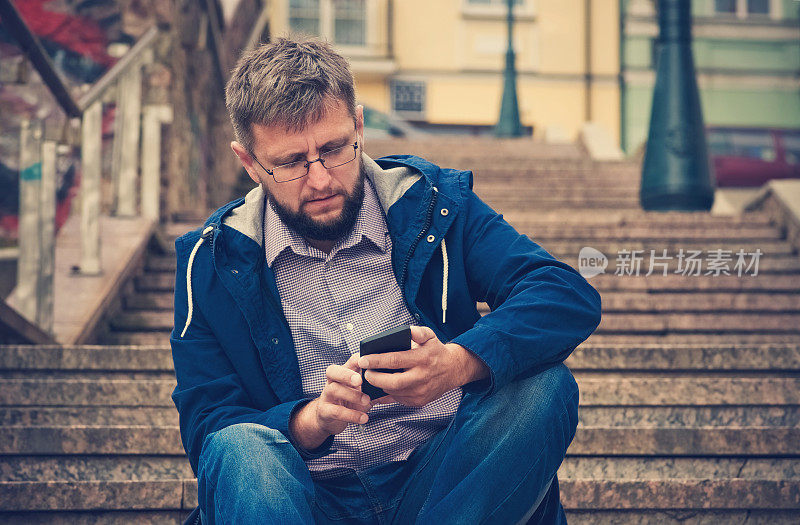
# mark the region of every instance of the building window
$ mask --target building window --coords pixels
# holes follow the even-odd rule
[[[773,1],[769,0],[714,0],[714,9],[717,14],[737,16],[739,18],[746,18],[750,16],[762,17],[771,15],[772,9],[772,5]]]
[[[366,40],[366,11],[365,0],[339,0],[334,2],[334,41],[340,44],[347,45],[364,45]]]
[[[315,36],[320,36],[336,44],[347,46],[364,46],[366,42],[366,0],[289,0],[289,26],[292,31]]]
[[[425,108],[425,86],[424,82],[418,81],[408,81],[394,80],[391,84],[391,89],[392,109],[397,112],[403,114],[414,114],[408,116],[423,116]]]
[[[507,5],[507,0],[467,0],[468,4],[479,5],[500,5],[504,6]],[[523,4],[524,0],[514,0],[514,4],[519,5]]]
[[[320,35],[320,0],[290,0],[289,9],[289,23],[292,31],[316,36]]]

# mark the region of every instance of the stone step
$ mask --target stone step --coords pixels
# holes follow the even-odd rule
[[[735,510],[717,509],[708,510],[691,508],[684,510],[688,505],[682,505],[681,508],[662,510],[643,510],[626,508],[621,510],[572,510],[568,508],[565,513],[569,525],[605,525],[636,524],[686,525],[746,524],[751,525],[797,525],[797,510],[789,510],[739,509]],[[702,495],[691,493],[685,496],[701,498]],[[569,485],[571,491],[573,485]]]
[[[112,481],[174,480],[190,479],[194,477],[189,463],[184,454],[171,456],[163,455],[107,455],[77,456],[73,455],[45,456],[5,456],[0,463],[0,480],[7,482],[56,481],[79,481],[83,480]]]
[[[747,344],[735,341],[726,344],[712,337],[701,343],[683,344],[678,342],[646,343],[640,338],[630,338],[628,343],[606,343],[610,336],[603,337],[594,336],[579,346],[566,361],[572,370],[618,370],[707,371],[711,369],[719,371],[800,371],[800,337],[783,337],[794,342],[777,341]],[[91,371],[121,373],[129,373],[132,369],[140,373],[172,373],[173,367],[170,346],[163,345],[146,347],[102,346],[26,346],[0,345],[0,369],[4,374],[19,373],[46,374],[58,369],[63,373],[85,373]]]
[[[172,371],[173,365],[168,341],[157,346],[116,346],[82,345],[72,346],[50,345],[0,345],[0,370],[31,370],[42,371],[65,370],[102,370],[148,372]]]
[[[129,295],[124,298],[124,303],[126,311],[143,310],[149,310],[153,311],[162,310],[168,310],[171,312],[174,306],[174,295],[170,292],[148,292],[146,293],[137,293]]]
[[[188,517],[191,510],[168,510],[152,510],[135,511],[120,510],[102,511],[93,510],[87,511],[75,511],[11,512],[0,512],[0,522],[7,525],[125,525],[129,524],[144,525],[182,525]],[[47,486],[42,485],[43,489],[47,491]]]
[[[53,407],[31,406],[0,407],[0,426],[67,426],[76,424],[88,425],[170,426],[178,424],[178,414],[174,406],[170,407],[144,407],[92,406],[81,405],[77,406],[59,406]]]
[[[670,333],[702,333],[715,334],[724,332],[741,333],[765,332],[770,333],[800,333],[800,314],[794,313],[758,313],[749,314],[731,313],[664,313],[651,314],[643,313],[611,313],[603,316],[596,333],[630,333],[643,332],[655,334]]]
[[[581,402],[585,405],[613,406],[622,405],[656,406],[671,405],[699,405],[703,406],[733,404],[742,406],[800,404],[800,377],[749,377],[745,374],[736,375],[732,373],[722,377],[703,373],[687,374],[603,373],[590,374],[585,372],[576,374],[581,391]],[[0,406],[29,407],[38,406],[53,407],[57,406],[172,407],[170,395],[175,386],[174,380],[32,379],[0,379]]]
[[[640,226],[625,226],[612,229],[604,226],[569,226],[546,225],[526,228],[524,223],[517,223],[515,226],[539,240],[565,240],[585,241],[590,245],[594,242],[609,242],[638,241],[655,243],[660,242],[680,241],[689,243],[714,241],[728,243],[736,241],[755,242],[784,239],[782,232],[770,226],[744,226],[713,228],[699,228],[688,226],[681,226],[652,228]],[[660,255],[659,251],[655,252]]]
[[[618,345],[636,345],[651,344],[660,345],[673,344],[682,345],[686,344],[695,345],[714,345],[725,344],[736,345],[741,344],[745,345],[756,344],[800,344],[800,335],[791,333],[770,334],[762,333],[721,333],[717,334],[691,333],[643,334],[594,333],[588,339],[586,344],[597,345],[611,344]]]
[[[633,480],[696,479],[714,480],[735,479],[766,480],[778,481],[785,480],[800,480],[800,458],[752,458],[714,457],[710,458],[680,457],[669,458],[659,457],[615,457],[573,456],[566,457],[558,472],[559,480],[586,480],[590,479],[607,480]]]
[[[743,313],[622,313],[610,312],[602,318],[596,333],[620,333],[643,332],[657,334],[669,332],[702,332],[709,333],[732,332],[740,333],[749,332],[772,332],[800,333],[800,313],[779,313],[771,312]],[[109,322],[114,330],[123,331],[156,331],[167,332],[172,330],[174,318],[171,311],[142,311],[120,314]]]
[[[634,291],[644,291],[651,290],[663,292],[737,291],[767,291],[800,292],[800,277],[787,275],[752,275],[753,270],[741,277],[737,275],[705,275],[706,271],[705,264],[701,269],[702,275],[663,275],[657,272],[649,276],[644,276],[648,269],[644,268],[640,275],[627,275],[623,276],[613,275],[614,268],[609,264],[608,272],[591,278],[588,282],[604,292],[621,290]],[[141,292],[166,292],[174,289],[174,276],[165,274],[147,274],[136,278],[136,288]],[[545,246],[548,251],[567,254],[569,250],[561,250]],[[575,245],[573,252],[577,256],[581,246]],[[781,245],[782,248],[788,250],[788,245]],[[762,258],[770,256],[768,251]]]
[[[792,253],[784,253],[782,254],[771,254],[767,256],[762,255],[758,263],[758,274],[800,274],[800,257]],[[665,261],[668,274],[680,274],[685,271],[686,263],[678,260],[677,253],[668,251],[667,255],[673,258],[666,260],[657,259],[663,254],[662,249],[655,252],[656,259],[653,260],[653,274],[663,275]],[[553,257],[568,264],[577,269],[581,267],[579,259],[579,252],[561,253],[549,252]],[[606,273],[614,274],[619,263],[621,267],[624,263],[627,270],[631,266],[619,259],[617,253],[609,253],[609,264],[606,269]],[[639,276],[645,275],[650,271],[651,255],[651,249],[641,254],[641,261],[639,265]],[[735,267],[737,256],[732,254],[732,262],[728,265],[730,274],[738,276],[738,271]],[[743,266],[742,271],[743,275],[751,275],[755,270],[753,266],[746,272],[747,267]],[[749,266],[751,256],[746,254],[745,261]],[[707,263],[703,261],[704,269]],[[708,270],[702,269],[703,274]],[[703,257],[707,257],[707,251]],[[587,247],[592,245],[588,242]]]
[[[582,427],[663,428],[725,427],[785,427],[796,428],[800,427],[800,407],[791,405],[777,406],[730,406],[726,405],[700,406],[595,406],[583,404],[579,411],[579,422]]]
[[[624,198],[604,197],[599,194],[589,200],[585,200],[578,197],[545,197],[522,201],[516,200],[512,197],[495,197],[483,200],[498,212],[503,214],[511,212],[540,210],[545,209],[550,211],[578,207],[585,209],[598,209],[603,211],[597,213],[603,213],[607,210],[632,209],[639,207],[638,198],[632,196]]]
[[[775,226],[770,216],[762,212],[749,212],[734,216],[717,216],[704,212],[678,212],[672,211],[653,213],[639,209],[610,211],[604,214],[598,214],[594,211],[587,211],[579,209],[543,212],[536,210],[505,213],[505,219],[512,223],[521,223],[550,226],[554,225],[565,227],[571,226],[620,227],[643,227],[659,229],[668,229],[676,227],[694,227],[700,229],[712,227],[723,228],[762,226]]]
[[[524,204],[542,199],[564,199],[570,201],[577,200],[589,202],[593,201],[615,199],[638,199],[638,188],[632,187],[595,188],[591,183],[583,183],[578,180],[573,181],[563,180],[551,184],[546,179],[523,186],[514,184],[486,185],[475,191],[482,200],[488,201]]]
[[[705,272],[707,261],[717,249],[730,252],[721,254],[727,258],[728,271],[735,273],[734,266],[737,261],[737,251],[744,250],[745,262],[749,264],[753,253],[760,249],[759,262],[774,255],[794,255],[794,250],[789,243],[781,240],[716,240],[712,239],[704,240],[658,239],[632,240],[606,239],[565,240],[539,239],[533,234],[530,238],[551,253],[572,254],[576,258],[582,248],[588,246],[600,251],[609,259],[608,271],[613,272],[615,268],[615,261],[621,258],[619,252],[626,251],[628,261],[632,260],[631,253],[635,250],[641,250],[636,256],[652,255],[651,250],[655,251],[655,256],[663,256],[663,250],[667,250],[666,256],[676,260],[680,251],[684,251],[684,257],[688,257],[690,249],[703,252],[697,258],[702,264],[703,272]],[[645,266],[640,265],[644,273],[649,269]]]
[[[731,513],[720,514],[709,512],[714,510],[761,509],[764,516],[787,516],[780,509],[796,511],[800,506],[800,483],[796,480],[758,480],[736,479],[710,480],[682,479],[652,480],[608,480],[566,479],[560,482],[561,501],[567,511],[607,509],[616,513],[618,521],[627,515],[618,511],[626,509],[641,509],[641,501],[648,501],[648,508],[656,510],[698,509],[710,516],[730,516]],[[128,516],[137,516],[130,513],[130,509],[191,509],[195,503],[196,480],[149,480],[145,481],[82,481],[4,483],[1,490],[8,496],[2,505],[5,510],[57,510],[61,511],[126,509]],[[702,523],[722,523],[717,520]]]
[[[146,272],[169,272],[174,274],[177,262],[175,256],[161,256],[149,255],[145,263],[145,268]]]
[[[169,332],[164,331],[154,332],[114,332],[113,331],[104,335],[103,342],[107,344],[120,345],[160,345],[169,344]]]
[[[614,291],[642,292],[647,291],[653,293],[673,293],[684,292],[688,294],[703,292],[733,292],[742,293],[765,292],[800,292],[800,277],[793,275],[755,275],[750,274],[740,277],[736,275],[722,275],[718,276],[708,275],[663,275],[655,273],[649,276],[642,275],[636,276],[620,276],[607,273],[590,278],[589,282],[603,293]]]
[[[605,426],[599,427],[579,426],[569,450],[569,455],[644,456],[800,456],[800,428],[794,427],[639,427]],[[178,426],[73,426],[38,426],[0,427],[0,455],[44,455],[157,455],[178,456],[183,454]]]
[[[633,313],[665,313],[708,312],[757,313],[800,313],[800,295],[793,293],[718,293],[708,292],[688,294],[682,293],[608,292],[602,295],[602,308],[604,313],[617,314],[624,312]],[[478,309],[481,314],[489,313],[489,306],[480,302]]]

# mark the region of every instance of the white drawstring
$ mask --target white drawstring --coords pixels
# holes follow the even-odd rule
[[[205,228],[201,237],[192,249],[188,262],[186,274],[187,296],[188,310],[187,319],[180,337],[183,338],[191,322],[193,314],[193,305],[192,294],[191,275],[192,267],[195,256],[198,250],[204,241],[205,237],[209,231],[213,231],[213,227],[210,226]]]
[[[444,324],[446,320],[448,287],[449,265],[446,244],[443,237],[441,244],[443,267],[443,280],[442,303],[442,323]]]

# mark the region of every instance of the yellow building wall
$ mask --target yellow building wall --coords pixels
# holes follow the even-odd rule
[[[391,44],[394,72],[382,76],[355,74],[358,101],[384,112],[391,112],[390,85],[392,79],[422,81],[426,84],[424,121],[434,124],[465,125],[494,125],[499,115],[506,39],[505,9],[477,11],[469,7],[466,0],[394,0],[390,18],[381,10],[377,23],[392,21],[392,27],[379,33],[393,36]],[[585,66],[586,60],[585,31],[585,0],[524,0],[524,5],[518,8],[514,34],[516,63],[519,74],[517,88],[522,123],[539,131],[556,125],[573,138],[577,136],[586,118]],[[593,81],[591,100],[592,118],[619,140],[619,89],[615,79],[619,69],[619,23],[618,2],[607,0],[592,0],[591,19],[592,44],[590,52],[592,74],[599,77]],[[272,33],[278,35],[286,32],[287,0],[273,2]]]

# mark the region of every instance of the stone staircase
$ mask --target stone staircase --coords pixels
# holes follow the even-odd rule
[[[638,167],[625,163],[594,164],[576,146],[547,147],[520,141],[441,140],[420,144],[400,142],[367,145],[374,158],[387,152],[417,152],[445,165],[474,169],[476,191],[518,227],[559,258],[578,267],[578,252],[591,246],[609,257],[606,273],[589,279],[603,295],[604,318],[597,332],[567,360],[581,387],[580,427],[560,472],[562,499],[571,523],[799,523],[800,514],[800,259],[779,228],[761,211],[729,219],[701,213],[645,213],[637,208]],[[0,523],[177,523],[196,503],[196,485],[180,444],[177,416],[169,396],[175,383],[167,340],[172,324],[172,291],[175,261],[169,253],[152,252],[127,291],[96,347],[0,347]],[[757,275],[680,275],[675,258],[649,275],[650,250],[675,256],[680,249],[762,251]],[[642,250],[641,274],[614,275],[621,250]],[[164,232],[167,238],[189,228],[183,226]]]

